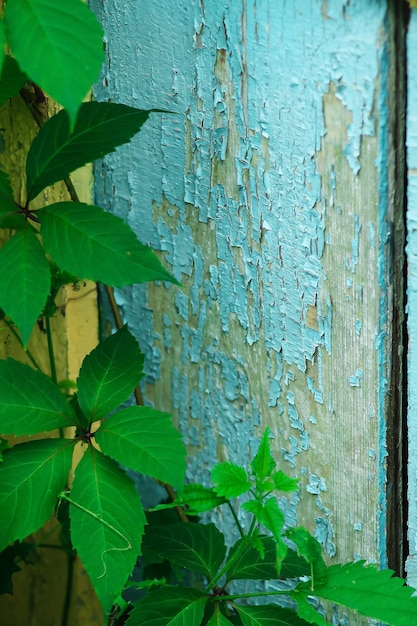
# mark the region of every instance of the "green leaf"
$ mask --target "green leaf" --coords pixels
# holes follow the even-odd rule
[[[124,466],[172,485],[178,489],[182,488],[186,466],[186,452],[179,432],[173,425],[169,415],[157,411],[149,407],[136,407],[125,408],[108,418],[96,432],[95,437],[103,452],[116,460]]]
[[[306,626],[308,623],[296,615],[293,611],[274,605],[252,606],[242,606],[234,604],[235,609],[236,608],[244,626]]]
[[[0,78],[0,106],[2,105],[10,98],[18,95],[20,90],[29,79],[26,74],[21,71],[17,62],[14,58],[9,55],[6,55],[4,61]]]
[[[260,524],[261,524],[272,533],[276,544],[276,566],[279,574],[281,569],[281,565],[287,553],[287,547],[282,538],[282,531],[284,523],[284,515],[279,507],[275,498],[270,498],[262,504],[257,501],[250,501],[243,504],[242,508],[253,513]]]
[[[203,617],[205,607],[208,597],[198,590],[190,588],[174,587],[163,587],[165,588],[152,589],[147,593],[143,599],[136,603],[126,623],[127,626],[164,626],[199,626]]]
[[[133,482],[114,461],[106,457],[96,449],[90,447],[77,466],[70,498],[71,535],[73,544],[79,555],[96,591],[105,613],[109,612],[114,601],[131,573],[141,549],[141,538],[144,530],[145,518],[141,504]]]
[[[9,228],[15,230],[23,229],[26,223],[23,214],[19,212],[19,206],[14,202],[13,193],[8,176],[5,172],[0,171],[0,228]]]
[[[297,554],[297,552],[289,548],[288,547],[287,554],[283,560],[280,574],[282,578],[300,578],[304,576],[309,576],[311,570],[309,565],[304,558]]]
[[[31,435],[36,433],[49,431],[63,427],[73,426],[77,423],[75,416],[68,402],[53,382],[43,374],[27,365],[9,358],[5,360],[0,359],[0,434]]]
[[[214,611],[208,622],[206,626],[230,626],[231,622],[222,612],[220,607],[221,603],[216,601]]]
[[[2,453],[3,455],[4,450],[8,449],[9,447],[8,441],[5,439],[0,438],[0,462],[2,462],[3,458]]]
[[[3,19],[0,19],[0,70],[1,72],[4,65],[4,62],[5,56],[4,51],[7,37],[6,36],[6,31],[4,21]]]
[[[249,491],[252,485],[244,468],[229,462],[217,463],[212,470],[211,475],[212,480],[215,485],[215,490],[218,495],[227,498],[235,498],[248,491]]]
[[[3,453],[3,461],[0,465],[0,550],[17,539],[21,540],[39,529],[49,518],[53,513],[58,494],[64,487],[67,481],[72,459],[72,445],[67,441],[60,439],[43,439],[17,445]]]
[[[119,287],[129,284],[135,284],[153,280],[165,280],[178,284],[162,265],[152,250],[139,242],[130,227],[120,218],[97,207],[81,203],[64,202],[51,205],[37,212],[42,224],[41,232],[45,249],[59,266],[74,275]]]
[[[393,576],[392,570],[378,570],[375,565],[364,566],[364,560],[359,562],[342,565],[335,565],[327,568],[327,582],[314,590],[314,596],[335,602],[357,611],[363,615],[380,621],[390,626],[409,626],[417,623],[417,597],[412,597],[415,590],[410,587],[405,586],[405,580]]]
[[[315,624],[318,626],[328,626],[328,623],[325,619],[308,601],[306,596],[302,595],[295,590],[294,593],[292,592],[289,593],[290,597],[297,601],[297,611],[299,616],[307,621],[308,623]]]
[[[82,166],[98,159],[115,150],[117,146],[127,143],[140,129],[149,116],[150,111],[139,110],[122,104],[100,102],[88,102],[81,105],[73,132],[70,132],[70,123],[66,111],[62,111],[50,118],[42,127],[33,141],[28,154],[26,166],[27,180],[27,191],[29,199],[36,197],[42,189],[60,180],[67,178],[70,173]]]
[[[270,476],[276,466],[276,464],[271,454],[269,440],[269,428],[267,427],[264,432],[258,451],[251,463],[252,470],[257,482],[262,482],[266,477]]]
[[[273,473],[271,477],[274,483],[276,490],[283,492],[293,492],[299,490],[299,479],[290,477],[280,470]]]
[[[230,567],[227,571],[227,581],[240,579],[253,580],[271,580],[279,578],[276,565],[276,547],[275,542],[271,537],[263,536],[258,536],[256,540],[262,543],[264,558],[262,558],[257,548],[246,538],[240,539],[230,550],[227,561],[231,563]],[[234,561],[234,555],[238,552],[238,557]]]
[[[34,550],[34,544],[27,542],[15,542],[13,545],[9,546],[0,553],[0,594],[8,593],[9,594],[13,594],[13,581],[12,577],[14,573],[21,571],[19,563],[23,562],[26,564],[33,564],[30,557]]]
[[[74,121],[81,102],[87,94],[92,83],[96,81],[104,57],[102,40],[103,34],[101,25],[85,4],[78,0],[24,0],[7,0],[5,12],[5,21],[9,45],[22,70],[28,74],[30,78],[68,110],[70,117]]]
[[[212,510],[228,501],[225,498],[218,496],[214,489],[207,488],[200,484],[184,484],[182,495],[178,497],[175,501],[171,503],[158,505],[150,510],[155,511],[182,506],[188,516],[199,515],[200,513]]]
[[[310,534],[308,530],[302,527],[296,527],[294,528],[289,528],[285,533],[286,536],[296,544],[299,554],[303,556],[310,565],[311,569],[311,588],[314,589],[317,584],[323,583],[327,580],[328,570],[322,556],[321,546],[318,541]]]
[[[27,227],[25,231],[18,232],[7,242],[0,251],[0,306],[5,312],[19,327],[23,344],[26,345],[37,319],[41,312],[49,293],[50,281],[49,266],[37,237],[31,229]]]
[[[182,522],[176,524],[157,526],[149,526],[146,530],[143,547],[146,556],[145,549],[164,557],[168,561],[179,566],[201,574],[210,580],[216,574],[226,555],[226,549],[222,533],[212,524],[196,524],[192,523],[186,524]]]
[[[137,342],[125,325],[124,327],[99,344],[83,361],[77,382],[78,386],[78,401],[81,409],[92,422],[101,419],[113,410],[118,408],[123,402],[129,398],[138,382],[143,376],[142,372],[144,359]]]

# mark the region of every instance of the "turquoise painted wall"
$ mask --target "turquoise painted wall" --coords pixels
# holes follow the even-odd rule
[[[311,525],[329,558],[366,558],[386,564],[386,431],[391,321],[391,288],[388,169],[388,70],[390,61],[389,22],[385,1],[358,2],[303,0],[96,0],[90,2],[105,27],[107,63],[95,96],[140,107],[165,109],[174,113],[154,114],[139,136],[96,168],[97,201],[127,220],[143,242],[151,244],[184,287],[149,285],[117,292],[125,318],[146,352],[147,383],[144,390],[147,401],[174,415],[189,449],[188,479],[207,482],[214,461],[228,459],[244,464],[256,449],[263,427],[270,424],[277,458],[285,471],[303,477],[300,495],[282,503],[289,517]]]
[[[408,349],[408,406],[409,480],[408,492],[409,512],[409,555],[407,566],[410,584],[417,587],[417,475],[416,471],[417,463],[417,353],[416,349],[417,331],[417,317],[415,313],[417,309],[417,115],[416,111],[417,93],[417,74],[415,61],[417,52],[417,10],[413,10],[408,31],[408,99],[407,122],[407,155],[408,177],[407,243],[408,277],[407,301],[409,344]]]

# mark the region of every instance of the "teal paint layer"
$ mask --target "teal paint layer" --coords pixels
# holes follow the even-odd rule
[[[417,112],[415,104],[417,100],[417,73],[415,63],[417,52],[417,11],[413,10],[408,28],[407,47],[408,62],[407,127],[407,154],[408,176],[407,201],[407,250],[408,272],[407,304],[409,341],[408,346],[408,433],[409,450],[408,477],[409,481],[408,494],[408,524],[409,556],[407,562],[408,579],[411,586],[417,587],[417,427],[417,352],[416,348],[417,334],[417,317],[415,313],[417,309]]]
[[[184,283],[189,279],[190,290],[172,295],[178,320],[165,308],[161,334],[155,332],[155,315],[145,286],[118,292],[119,302],[146,355],[148,380],[159,388],[162,351],[178,350],[178,359],[172,374],[172,404],[188,444],[196,450],[189,463],[189,476],[204,481],[218,456],[219,440],[233,461],[244,464],[257,445],[256,427],[265,417],[277,423],[278,448],[288,469],[299,467],[317,437],[324,413],[334,415],[334,393],[322,381],[322,359],[332,353],[332,293],[321,299],[326,282],[322,259],[325,246],[338,244],[325,238],[328,211],[341,211],[333,201],[340,183],[332,169],[330,197],[324,197],[317,155],[326,135],[322,100],[334,84],[337,98],[351,114],[347,143],[342,147],[352,173],[357,176],[361,167],[361,140],[375,135],[374,107],[384,116],[384,102],[375,103],[375,82],[380,68],[379,39],[384,32],[385,9],[382,2],[346,3],[340,0],[291,2],[245,0],[247,2],[170,0],[136,2],[132,1],[91,2],[105,25],[108,61],[96,93],[100,99],[111,99],[144,108],[165,108],[178,114],[155,115],[132,144],[107,158],[103,167],[96,170],[96,193],[102,202],[129,222],[143,241],[160,250],[173,274]],[[381,266],[381,291],[385,291],[385,243],[379,244],[380,224],[369,225],[356,213],[347,265],[346,299],[351,299],[363,232],[369,232]],[[381,367],[375,381],[379,388],[380,441],[366,445],[378,450],[379,484],[384,492],[384,398],[386,382],[384,364],[384,303],[382,295],[380,319],[375,321]],[[335,533],[330,506],[323,505],[324,493],[317,508],[316,534],[333,554]],[[343,383],[353,394],[363,381],[363,368],[356,364]],[[380,557],[384,561],[384,501],[382,496],[378,529]],[[196,231],[200,224],[203,234],[213,233],[210,251]],[[292,389],[305,376],[304,401]],[[173,345],[174,325],[180,322],[180,346]],[[317,323],[308,323],[309,309],[317,309]],[[317,380],[306,372],[312,363],[317,363]],[[356,320],[354,332],[360,338],[363,321]],[[252,378],[264,379],[263,396]],[[383,224],[385,207],[381,202],[379,221]],[[173,287],[161,287],[171,299]],[[309,461],[307,475],[316,476]],[[166,212],[155,210],[166,202]],[[379,162],[381,177],[386,163]],[[358,533],[362,522],[355,519]]]

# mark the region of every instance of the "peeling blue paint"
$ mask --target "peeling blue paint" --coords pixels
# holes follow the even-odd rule
[[[407,150],[408,176],[407,241],[408,281],[407,298],[409,347],[408,356],[408,440],[409,444],[408,479],[408,497],[409,515],[408,522],[409,556],[407,560],[408,581],[412,586],[417,587],[417,476],[416,472],[417,460],[417,353],[416,349],[417,327],[417,318],[415,314],[417,310],[417,113],[415,105],[417,101],[417,74],[415,66],[415,61],[417,53],[417,11],[413,9],[409,25],[407,38],[408,74],[407,80],[408,88],[407,100],[408,104],[407,117]]]
[[[110,58],[96,96],[145,108],[155,106],[178,114],[153,114],[138,138],[106,159],[105,166],[96,168],[96,193],[103,205],[126,218],[141,240],[159,250],[165,264],[185,286],[182,292],[161,285],[162,298],[175,306],[157,311],[145,286],[119,292],[126,316],[146,355],[147,394],[157,401],[162,359],[175,351],[175,365],[170,373],[172,407],[187,442],[197,450],[195,459],[190,457],[189,476],[203,481],[223,445],[231,460],[246,463],[248,452],[256,450],[255,426],[270,421],[281,437],[276,446],[291,468],[302,465],[319,426],[330,430],[321,436],[333,437],[329,421],[338,419],[341,409],[349,410],[349,394],[342,409],[338,393],[323,382],[323,360],[331,368],[334,321],[340,313],[326,287],[330,268],[322,269],[325,247],[339,244],[326,230],[329,211],[345,216],[349,209],[335,200],[341,186],[334,166],[327,170],[331,189],[326,199],[318,158],[326,137],[323,99],[335,86],[337,98],[351,115],[344,152],[354,176],[361,170],[361,141],[375,135],[375,107],[385,124],[387,108],[382,96],[374,103],[379,64],[386,68],[386,58],[378,55],[385,12],[382,2],[348,3],[337,0],[326,2],[326,18],[318,1],[278,3],[274,0],[241,2],[181,0],[142,3],[140,12],[132,0],[92,1],[107,30],[107,52]],[[385,300],[382,296],[375,348],[379,355],[380,404],[376,409],[380,427],[380,441],[371,443],[378,452],[380,489],[384,491]],[[343,253],[350,276],[349,293],[351,300],[363,303],[363,287],[357,284],[357,267],[362,243],[359,210],[354,217],[351,249]],[[369,245],[377,250],[381,291],[385,289],[384,243],[386,235],[379,224],[369,224]],[[326,512],[316,524],[329,552],[334,537]],[[312,473],[309,486],[328,500],[316,504],[328,512],[327,501],[340,496],[315,486]],[[359,314],[353,332],[359,337],[366,322]],[[381,555],[383,551],[384,495],[381,499]],[[364,374],[359,367],[351,378],[358,387]],[[386,207],[381,199],[379,221],[384,223]],[[379,160],[380,179],[385,178],[385,161]],[[385,139],[380,141],[380,152],[388,153]]]

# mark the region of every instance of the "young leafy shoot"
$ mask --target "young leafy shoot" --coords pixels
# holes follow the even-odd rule
[[[97,77],[104,58],[102,41],[103,33],[102,28],[95,16],[81,0],[24,0],[7,0],[5,11],[5,22],[8,42],[12,52],[22,70],[53,98],[66,108],[73,124],[79,107]],[[3,26],[0,30],[0,50],[4,51]]]
[[[212,480],[215,485],[215,490],[218,495],[228,499],[237,497],[250,490],[252,485],[244,468],[229,462],[215,464],[211,474]]]
[[[208,488],[200,484],[187,484],[183,486],[182,493],[176,498],[174,502],[160,504],[150,510],[152,512],[160,510],[177,508],[178,506],[183,507],[187,516],[194,516],[199,515],[204,512],[210,511],[223,504],[227,503],[227,499],[218,495],[216,491],[212,488]]]

